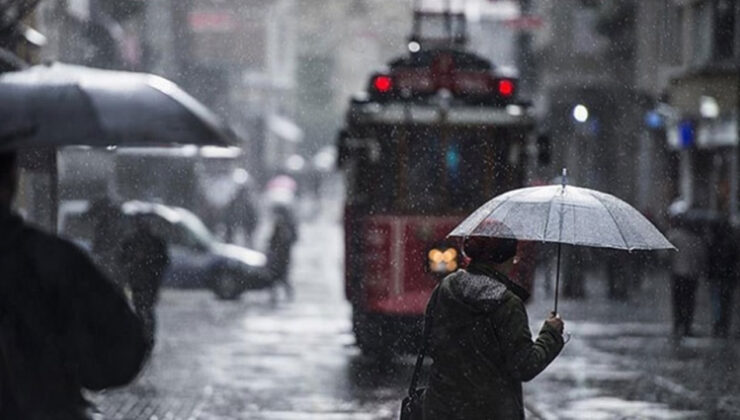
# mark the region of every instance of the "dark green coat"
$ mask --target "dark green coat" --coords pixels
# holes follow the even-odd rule
[[[466,420],[499,419],[524,419],[522,383],[533,379],[559,354],[563,346],[562,335],[545,323],[537,339],[533,342],[523,301],[506,286],[511,283],[501,274],[489,269],[475,274],[462,269],[446,277],[440,284],[433,314],[429,353],[434,361],[424,405],[425,420],[462,419]]]

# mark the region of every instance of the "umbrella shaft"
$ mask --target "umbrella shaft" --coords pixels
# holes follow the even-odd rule
[[[558,308],[559,286],[560,271],[561,257],[561,250],[562,244],[558,243],[557,257],[556,274],[555,292],[554,307],[554,311],[556,315]]]

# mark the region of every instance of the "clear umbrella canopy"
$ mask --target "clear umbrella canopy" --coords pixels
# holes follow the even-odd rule
[[[632,206],[612,195],[585,188],[571,186],[551,185],[513,190],[494,198],[479,208],[452,231],[449,236],[454,237],[476,236],[513,237],[517,239],[629,250],[644,249],[675,249],[657,228]]]
[[[585,188],[566,186],[564,170],[563,184],[524,188],[510,191],[494,198],[479,208],[452,231],[448,236],[461,238],[473,236],[508,237],[524,240],[557,243],[558,248],[554,310],[557,314],[561,251],[560,244],[567,244],[629,250],[676,249],[659,230],[638,211],[625,202],[611,195]]]

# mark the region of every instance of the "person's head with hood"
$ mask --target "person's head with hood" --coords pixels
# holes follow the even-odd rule
[[[16,156],[16,152],[0,152],[0,210],[9,210],[11,206],[15,193],[17,177]]]
[[[500,237],[482,236],[472,236],[464,238],[463,245],[463,252],[470,259],[469,268],[475,270],[476,267],[486,267],[494,270],[503,275],[506,279],[506,286],[523,300],[527,300],[530,294],[526,287],[517,283],[515,280],[509,277],[514,267],[518,262],[517,253],[519,242],[514,236],[512,231],[505,225],[497,222],[493,228]]]
[[[465,238],[463,246],[464,253],[470,260],[470,265],[474,265],[479,264],[488,266],[503,274],[508,274],[513,267],[516,258],[518,242],[515,238],[500,238],[477,236]]]

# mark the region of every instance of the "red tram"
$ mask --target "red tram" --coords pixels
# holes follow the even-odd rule
[[[346,294],[353,307],[353,326],[358,345],[367,353],[412,350],[419,336],[420,324],[429,295],[439,279],[461,266],[462,256],[457,244],[444,238],[464,217],[493,196],[524,185],[527,157],[526,146],[535,126],[530,107],[517,100],[517,79],[501,72],[488,61],[462,48],[459,41],[463,37],[452,34],[449,42],[426,43],[412,36],[408,54],[389,62],[388,70],[371,75],[364,98],[353,98],[348,110],[345,126],[339,134],[339,162],[346,175],[347,194],[344,217]],[[526,257],[513,275],[530,282],[535,263]],[[465,18],[447,14],[446,20]],[[447,28],[462,27],[448,24]]]

